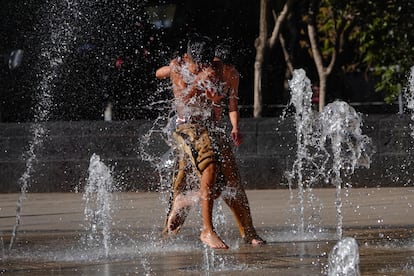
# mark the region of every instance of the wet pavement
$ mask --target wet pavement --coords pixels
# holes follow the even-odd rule
[[[329,253],[337,242],[336,229],[335,189],[314,189],[312,195],[313,208],[307,200],[304,216],[311,229],[302,233],[297,232],[298,218],[297,203],[288,190],[247,190],[255,226],[259,233],[268,242],[265,246],[253,247],[243,244],[239,238],[232,216],[225,205],[220,203],[215,210],[217,230],[229,246],[230,250],[211,250],[204,247],[198,239],[200,224],[199,209],[195,207],[179,235],[172,239],[163,239],[160,234],[163,224],[166,205],[164,201],[165,195],[157,193],[113,193],[110,238],[105,251],[100,235],[86,230],[82,194],[76,193],[29,193],[23,203],[21,224],[13,248],[9,251],[9,241],[15,221],[17,194],[0,194],[0,274],[11,275],[238,275],[323,275],[327,273]],[[361,275],[414,275],[414,188],[360,188],[343,191],[342,203],[343,225],[343,237],[353,237],[358,241]]]

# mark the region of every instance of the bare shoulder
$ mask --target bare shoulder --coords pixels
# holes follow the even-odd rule
[[[239,80],[240,76],[239,71],[234,67],[236,66],[230,65],[225,65],[223,71],[226,77],[227,78],[233,80]]]
[[[180,71],[180,69],[182,65],[181,59],[180,58],[176,58],[172,60],[171,61],[169,65],[170,73],[171,75],[176,74],[178,74]]]
[[[180,64],[179,60],[178,58],[174,58],[176,59],[171,60],[169,66],[170,68],[174,68],[179,66]]]
[[[233,66],[229,66],[231,67],[230,71],[232,75],[233,76],[239,78],[240,76],[239,72],[236,68],[236,67],[232,65]]]

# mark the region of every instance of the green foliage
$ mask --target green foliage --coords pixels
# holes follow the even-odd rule
[[[401,85],[404,85],[405,79],[400,77],[413,65],[414,45],[409,42],[414,40],[412,29],[414,25],[413,10],[414,5],[412,1],[396,0],[389,0],[385,1],[370,1],[365,5],[361,5],[361,10],[364,17],[360,17],[360,23],[361,29],[358,44],[358,49],[362,59],[362,64],[380,79],[376,86],[376,91],[384,91],[386,96],[384,100],[388,102],[394,101],[401,91]]]
[[[391,102],[395,100],[407,80],[404,76],[414,64],[414,44],[410,42],[414,41],[414,1],[400,0],[385,0],[381,1],[367,0],[311,0],[300,3],[305,7],[302,11],[309,11],[309,7],[314,7],[313,13],[305,13],[301,18],[306,23],[314,15],[315,22],[318,32],[319,48],[326,64],[336,47],[340,56],[337,62],[337,67],[347,72],[358,71],[370,72],[366,75],[378,80],[375,90],[385,92],[385,102]],[[309,50],[309,44],[305,36],[299,43],[303,49]],[[300,33],[306,33],[306,29],[302,29]]]
[[[356,4],[357,0],[346,1],[336,0],[321,0],[319,1],[303,2],[304,5],[309,5],[315,14],[315,24],[318,34],[319,48],[326,64],[336,49],[339,55],[346,50],[344,49],[357,38],[359,31],[358,25],[355,24],[359,11]],[[307,22],[311,16],[312,12],[303,16],[303,21]],[[309,47],[307,43],[301,41],[300,44],[303,47]],[[339,64],[339,67],[347,68],[346,64]]]
[[[394,101],[398,96],[401,92],[401,88],[399,66],[389,66],[391,67],[381,68],[378,67],[374,68],[374,75],[380,76],[380,80],[377,82],[375,87],[376,91],[387,91],[384,100],[385,102],[390,103]]]

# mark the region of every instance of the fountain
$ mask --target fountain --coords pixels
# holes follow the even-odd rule
[[[54,82],[70,41],[70,24],[63,23],[64,35],[55,30],[51,39],[63,39],[58,44],[63,46],[57,53],[46,47],[43,54],[51,70],[43,76],[39,90],[36,122],[32,127],[33,138],[26,158],[26,171],[19,182],[22,188],[20,194],[0,194],[0,273],[13,273],[19,275],[69,274],[74,275],[102,274],[107,275],[129,274],[160,275],[171,273],[179,275],[193,274],[288,275],[366,275],[412,273],[414,269],[413,248],[414,228],[412,222],[414,191],[408,187],[399,189],[377,188],[347,189],[345,195],[347,204],[343,204],[341,188],[350,186],[342,181],[358,167],[370,167],[369,138],[361,133],[361,119],[352,108],[340,101],[329,104],[320,116],[312,111],[310,105],[311,89],[304,70],[295,71],[291,84],[295,113],[297,152],[292,171],[287,174],[291,190],[257,190],[247,191],[254,219],[259,232],[268,242],[267,246],[257,247],[244,246],[239,240],[232,221],[224,219],[230,215],[220,202],[216,207],[215,224],[223,230],[223,237],[230,246],[228,251],[212,250],[202,245],[198,240],[199,213],[196,209],[189,216],[180,236],[168,241],[160,236],[164,220],[174,158],[172,150],[154,155],[149,149],[158,141],[168,141],[168,127],[164,130],[165,118],[161,118],[141,137],[137,150],[142,160],[153,162],[160,175],[160,186],[156,192],[120,192],[113,189],[117,171],[105,165],[98,154],[90,157],[88,168],[77,168],[88,172],[84,193],[29,193],[31,173],[40,149],[48,132],[43,123],[48,120]],[[299,211],[297,228],[286,227],[286,222],[293,221],[291,212],[286,212],[296,189],[299,204],[293,207]],[[75,1],[65,1],[65,6],[80,5]],[[331,188],[317,189],[319,185],[333,184]],[[16,209],[14,204],[16,195],[19,199]],[[311,206],[310,213],[306,208],[307,204]],[[165,139],[157,139],[160,134]],[[21,207],[25,198],[25,208]]]
[[[407,86],[404,91],[404,97],[406,101],[406,104],[407,108],[411,113],[411,120],[414,121],[414,66],[412,67],[411,68],[410,73],[408,77],[408,82]],[[412,134],[411,132],[412,137],[414,137],[414,122],[411,126],[412,130]]]
[[[320,222],[320,210],[323,206],[317,206],[318,200],[312,192],[313,187],[321,183],[332,183],[336,188],[335,198],[337,225],[337,238],[342,239],[342,202],[341,198],[342,180],[342,174],[348,176],[354,173],[355,168],[362,167],[369,168],[373,152],[370,138],[361,132],[362,120],[360,115],[350,106],[346,102],[338,101],[328,104],[320,114],[313,111],[311,101],[312,93],[311,84],[303,69],[294,70],[292,79],[289,83],[291,90],[291,103],[295,108],[295,119],[297,146],[297,155],[291,171],[287,173],[287,177],[291,191],[296,179],[297,185],[297,193],[298,203],[293,209],[297,208],[299,221],[297,231],[300,236],[304,236],[305,232],[312,234],[318,233],[316,229]],[[306,203],[311,206],[311,214],[308,220],[304,218]],[[295,197],[291,195],[291,202]],[[305,196],[309,201],[305,203]]]
[[[220,229],[225,229],[223,237],[231,247],[226,251],[214,251],[203,246],[198,239],[199,216],[197,210],[192,211],[179,237],[171,240],[163,240],[160,234],[165,216],[165,203],[159,197],[168,191],[152,192],[115,192],[110,188],[111,176],[116,175],[116,171],[108,169],[98,155],[92,155],[84,193],[28,194],[22,214],[24,220],[12,250],[3,249],[0,255],[0,271],[23,275],[27,273],[50,274],[80,274],[103,273],[107,275],[126,274],[161,275],[166,273],[187,274],[195,273],[207,275],[233,273],[244,275],[280,274],[303,275],[324,275],[340,266],[344,267],[351,259],[346,254],[347,247],[340,246],[337,235],[331,234],[331,226],[336,224],[336,207],[333,203],[335,190],[329,188],[319,189],[315,188],[311,191],[323,207],[320,211],[321,224],[317,226],[323,230],[305,238],[283,226],[292,215],[282,210],[288,208],[289,190],[247,191],[258,230],[268,242],[267,246],[252,248],[240,243],[231,220],[220,219],[229,216],[227,209],[217,203]],[[400,227],[411,214],[414,194],[409,190],[393,189],[349,189],[346,200],[354,204],[342,206],[343,224],[341,228],[347,241],[352,236],[360,247],[352,247],[359,255],[359,268],[362,275],[379,273],[390,275],[404,271],[413,272],[412,248],[413,226]],[[13,216],[13,208],[7,204],[13,201],[15,194],[0,194],[0,229],[4,243],[9,242]],[[97,208],[85,208],[87,199],[100,193],[105,196]],[[165,178],[172,164],[171,153],[167,152],[156,161],[165,160],[163,168]],[[109,216],[103,215],[105,223],[99,225],[97,218],[108,205],[103,202],[112,202]],[[380,215],[387,227],[379,227],[378,221]],[[85,222],[85,210],[92,210],[86,212],[91,220]],[[94,226],[101,227],[101,232],[93,232]],[[306,232],[312,228],[305,225]],[[100,192],[98,187],[107,187]],[[341,263],[341,257],[348,261]],[[324,146],[325,151],[331,150]]]
[[[112,176],[113,172],[101,161],[99,155],[93,154],[90,159],[89,171],[89,175],[83,196],[85,206],[84,210],[87,234],[88,232],[86,243],[89,246],[93,246],[100,245],[102,242],[105,252],[105,256],[108,257],[110,248],[111,234],[112,214],[114,210],[112,195],[115,189]],[[102,233],[98,233],[100,227]]]
[[[347,184],[343,185],[343,178],[350,175],[359,167],[369,167],[371,154],[370,139],[361,132],[361,117],[346,103],[338,101],[329,104],[320,115],[314,113],[307,104],[308,80],[303,70],[295,73],[296,78],[291,81],[292,89],[306,97],[293,100],[298,103],[296,122],[309,122],[297,131],[299,151],[291,175],[291,190],[248,191],[253,217],[257,222],[258,230],[268,242],[267,246],[252,248],[240,243],[232,221],[224,219],[229,216],[228,211],[221,203],[216,204],[215,224],[224,232],[223,237],[231,247],[226,251],[215,251],[203,246],[198,240],[199,210],[191,212],[179,237],[169,240],[163,239],[160,234],[165,215],[172,168],[174,164],[173,148],[159,155],[148,150],[160,134],[165,142],[169,143],[169,131],[173,127],[160,118],[141,138],[138,148],[141,158],[153,163],[160,175],[160,184],[158,192],[116,192],[114,186],[115,171],[104,164],[99,155],[91,154],[84,193],[46,194],[27,194],[26,209],[21,214],[24,220],[12,250],[4,248],[4,244],[12,239],[13,234],[7,234],[12,224],[13,208],[7,207],[12,195],[0,194],[0,229],[3,233],[0,246],[1,272],[32,273],[77,273],[88,274],[92,271],[109,275],[123,273],[133,273],[155,275],[174,272],[178,274],[193,273],[203,274],[232,273],[251,275],[290,273],[305,275],[360,275],[357,273],[398,273],[402,271],[413,272],[412,250],[414,229],[411,225],[400,227],[411,213],[414,194],[410,189],[349,189]],[[301,206],[296,208],[301,211],[298,230],[283,227],[292,217],[291,213],[279,211],[287,208],[295,190],[293,180],[302,179],[303,184],[298,184]],[[318,184],[333,184],[335,190],[329,188],[317,189]],[[342,204],[342,187],[346,187],[346,204]],[[307,204],[312,205],[311,214],[306,209]],[[382,255],[386,256],[386,261],[381,259]]]
[[[35,124],[31,127],[33,134],[33,139],[29,145],[29,149],[26,153],[27,156],[26,161],[26,170],[22,175],[19,180],[20,188],[21,192],[18,198],[16,205],[16,220],[13,228],[12,235],[9,246],[9,250],[13,249],[13,245],[16,238],[19,226],[21,222],[21,217],[22,205],[29,187],[29,182],[30,176],[33,170],[33,166],[36,159],[36,152],[43,143],[43,138],[45,134],[45,129],[39,124]]]
[[[371,144],[371,139],[367,136],[362,134],[361,126],[362,122],[360,115],[350,106],[346,103],[341,101],[336,101],[326,106],[320,115],[321,134],[320,141],[320,145],[321,149],[326,151],[328,158],[332,160],[332,165],[326,175],[326,181],[331,180],[336,189],[335,198],[337,221],[337,230],[336,234],[338,239],[342,239],[342,205],[341,192],[343,184],[341,175],[344,174],[345,176],[353,174],[356,168],[361,167],[369,168],[373,152]],[[329,143],[330,152],[325,149]]]
[[[30,127],[33,137],[29,144],[29,148],[23,157],[26,162],[25,170],[19,180],[21,193],[17,201],[16,212],[16,220],[9,246],[9,250],[12,249],[21,221],[20,215],[23,203],[30,186],[30,178],[34,168],[37,153],[41,150],[45,138],[48,132],[41,123],[48,121],[50,116],[50,111],[53,104],[53,91],[60,73],[60,68],[66,57],[70,48],[70,44],[74,42],[73,31],[73,26],[68,22],[73,22],[72,17],[76,17],[73,7],[77,5],[76,1],[66,2],[67,6],[63,9],[57,5],[45,8],[46,12],[42,18],[41,26],[43,30],[49,29],[48,39],[44,40],[40,48],[41,65],[39,67],[41,72],[38,86],[35,91],[34,124]],[[71,13],[64,13],[64,11],[70,11]],[[65,7],[65,2],[61,4]]]
[[[359,265],[359,258],[358,245],[355,239],[347,237],[348,238],[341,239],[334,247],[329,255],[329,265],[328,276],[360,276]]]
[[[297,142],[296,159],[292,167],[292,171],[287,174],[290,190],[292,190],[294,180],[297,179],[298,215],[299,222],[298,225],[298,232],[300,236],[304,236],[307,224],[312,229],[313,222],[305,223],[305,198],[307,193],[312,199],[311,188],[313,183],[318,180],[317,175],[304,176],[304,172],[311,170],[317,173],[314,166],[317,156],[310,152],[316,147],[318,139],[318,132],[316,128],[319,127],[315,123],[316,116],[312,109],[311,99],[312,97],[312,92],[310,80],[306,76],[304,69],[294,70],[292,79],[289,83],[291,91],[291,103],[295,108],[294,116],[296,129],[296,138]],[[290,199],[293,200],[293,194]]]

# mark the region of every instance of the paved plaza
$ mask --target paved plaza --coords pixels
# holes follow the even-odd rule
[[[135,193],[129,192],[113,194],[111,228],[113,235],[109,256],[104,256],[100,253],[87,253],[77,245],[85,233],[84,204],[81,193],[28,193],[23,202],[20,224],[14,248],[9,252],[8,245],[16,218],[16,204],[19,194],[0,194],[0,217],[1,251],[0,273],[13,272],[13,275],[101,275],[131,275],[161,275],[172,273],[179,275],[198,275],[202,272],[208,275],[277,275],[281,273],[288,275],[323,275],[326,271],[328,254],[335,244],[335,230],[337,223],[335,201],[335,189],[313,189],[313,202],[322,207],[318,215],[321,220],[320,226],[325,230],[310,237],[291,230],[291,224],[297,224],[297,217],[293,209],[297,208],[297,191],[281,190],[247,190],[254,221],[259,233],[268,241],[267,245],[255,248],[243,244],[239,241],[233,219],[224,205],[221,214],[225,222],[220,222],[218,230],[231,248],[226,251],[214,251],[206,249],[198,239],[200,223],[197,207],[191,214],[182,231],[175,239],[164,241],[160,234],[163,225],[166,205],[163,201],[164,195],[155,192]],[[414,275],[414,187],[400,188],[360,188],[342,192],[343,236],[352,236],[358,241],[360,253],[360,269],[362,275]],[[308,207],[309,203],[306,199],[304,215],[306,219],[315,211]]]

